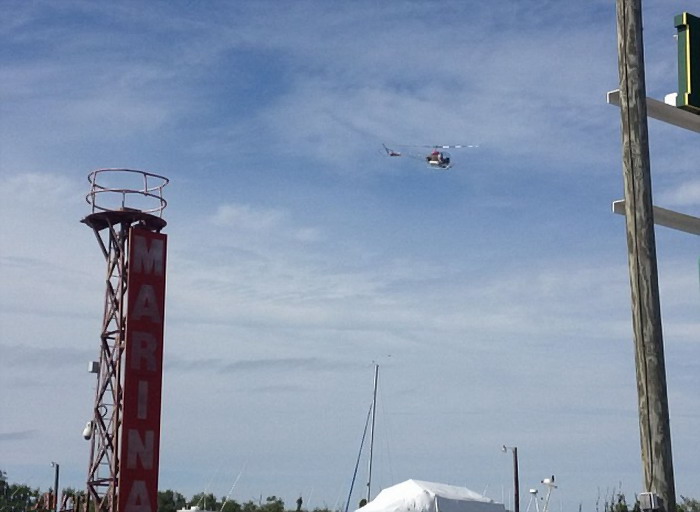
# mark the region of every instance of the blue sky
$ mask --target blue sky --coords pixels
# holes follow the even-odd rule
[[[591,510],[615,488],[632,495],[642,486],[624,221],[610,212],[610,203],[622,196],[619,111],[605,103],[605,93],[618,87],[614,2],[503,1],[279,2],[3,2],[0,83],[0,259],[0,466],[14,480],[45,488],[53,484],[50,460],[60,461],[63,484],[83,488],[89,448],[80,435],[92,407],[94,382],[86,363],[97,357],[105,265],[93,236],[79,220],[88,214],[86,174],[97,168],[126,167],[167,175],[169,257],[160,486],[191,494],[205,489],[223,497],[242,471],[231,498],[241,501],[277,494],[291,507],[301,493],[306,506],[341,506],[346,498],[372,388],[372,361],[381,366],[373,489],[411,478],[463,485],[500,501],[511,492],[511,460],[499,451],[503,443],[520,447],[522,493],[553,473],[559,482],[555,506]],[[657,245],[677,493],[700,498],[697,434],[700,429],[698,238],[659,227]],[[655,204],[700,216],[697,134],[649,121]],[[698,9],[694,2],[644,2],[647,94],[659,99],[677,89],[674,14]],[[419,160],[383,158],[380,145],[479,144],[479,149],[452,150],[454,168],[446,173],[431,172]]]

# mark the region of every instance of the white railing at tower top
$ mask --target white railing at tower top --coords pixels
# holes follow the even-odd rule
[[[88,180],[91,184],[90,191],[86,196],[86,201],[91,205],[92,213],[101,212],[124,211],[138,211],[161,217],[167,203],[162,194],[162,190],[169,182],[168,178],[155,174],[143,171],[127,169],[100,169],[91,172],[88,176]]]

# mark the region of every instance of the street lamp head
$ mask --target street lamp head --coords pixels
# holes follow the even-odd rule
[[[51,466],[54,467],[58,467],[59,464],[57,462],[51,461]]]
[[[502,445],[502,449],[501,447],[502,452],[506,453],[507,452],[507,448],[506,445]]]
[[[93,432],[93,423],[92,421],[88,421],[83,431],[83,436],[85,440],[90,440],[92,436]]]
[[[551,488],[557,488],[557,487],[554,482],[555,482],[555,478],[553,474],[551,477],[552,478],[546,478],[541,481],[541,483]]]

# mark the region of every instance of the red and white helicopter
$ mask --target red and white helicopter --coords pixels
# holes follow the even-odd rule
[[[387,157],[401,157],[405,156],[416,159],[424,160],[429,168],[445,170],[450,169],[453,164],[451,155],[445,151],[440,151],[446,149],[478,148],[478,145],[436,145],[414,146],[396,146],[403,148],[428,148],[432,150],[427,154],[423,153],[419,154],[410,151],[406,153],[392,149],[383,144],[382,145]]]

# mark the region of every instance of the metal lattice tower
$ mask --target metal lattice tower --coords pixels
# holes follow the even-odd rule
[[[91,440],[90,457],[87,479],[87,495],[86,512],[92,506],[96,512],[115,512],[118,500],[120,466],[119,453],[123,406],[123,372],[125,340],[129,234],[132,226],[158,233],[167,225],[161,214],[167,204],[162,195],[162,190],[170,181],[165,177],[141,171],[125,169],[100,169],[89,174],[90,190],[85,199],[91,206],[92,213],[81,221],[93,230],[107,264],[104,306],[95,399],[92,418],[86,427],[85,436]]]

